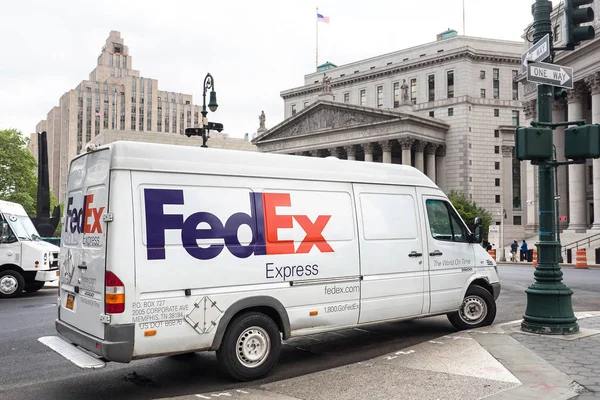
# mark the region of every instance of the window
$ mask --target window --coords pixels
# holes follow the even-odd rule
[[[344,103],[349,103],[350,101],[350,93],[344,93],[344,98],[343,96]]]
[[[518,126],[519,124],[519,111],[517,110],[513,110],[512,113],[512,123],[514,126]]]
[[[303,108],[307,108],[309,104],[308,100],[307,102],[306,100],[303,104]]]
[[[430,102],[435,101],[435,75],[429,75],[428,78],[428,101]]]
[[[361,106],[365,106],[366,104],[366,89],[361,89],[359,93],[360,93],[359,99],[360,97],[359,103]]]
[[[512,185],[513,207],[514,210],[521,210],[522,205],[521,204],[521,163],[516,156],[515,150],[513,147],[512,152]]]
[[[592,185],[593,183],[593,166],[589,166],[588,169],[588,184]]]
[[[296,114],[296,104],[292,104],[291,107],[291,114],[294,115]]]
[[[430,111],[429,114],[430,117],[434,117],[435,115],[434,111]]]
[[[486,90],[484,89],[480,89],[480,97],[482,98],[486,98]]]
[[[393,92],[394,100],[393,98],[394,104],[394,108],[399,107],[400,103],[400,84],[399,82],[395,82],[393,85]]]
[[[495,170],[500,170],[500,162],[495,162]]]
[[[453,108],[448,108],[448,116],[453,116]]]
[[[383,107],[383,86],[378,86],[377,89],[377,108],[379,108]]]
[[[494,146],[494,150],[495,154],[499,154],[500,153],[500,149],[499,146]]]
[[[485,79],[486,75],[486,74],[485,70],[481,70],[480,73],[480,79]]]
[[[416,104],[417,102],[417,80],[418,79],[414,78],[410,80],[411,90],[411,100],[412,104]]]
[[[518,72],[517,70],[513,70],[512,73],[513,80],[512,85],[512,100],[517,100],[519,99],[518,90],[518,81],[516,81],[517,75],[518,77]]]
[[[500,80],[499,79],[499,69],[495,68],[494,70],[493,68],[493,97],[494,99],[498,99],[500,98],[499,93]]]
[[[498,117],[500,116],[499,113],[499,109],[494,109],[494,117]]]
[[[495,186],[498,187],[500,186],[500,178],[495,178]]]
[[[495,203],[500,203],[500,199],[501,201],[500,197],[502,196],[498,195],[495,195]]]
[[[448,202],[441,200],[428,199],[426,202],[426,206],[428,217],[430,231],[432,236],[435,240],[459,242],[467,242],[467,235],[466,230],[462,222]]]
[[[560,40],[560,25],[558,24],[556,24],[553,29],[553,39],[555,43],[558,43]]]
[[[499,138],[500,136],[500,131],[498,130],[494,130],[494,137]]]
[[[522,217],[520,216],[513,216],[513,225],[522,225]]]
[[[452,71],[448,71],[447,74],[447,97],[449,98],[453,98],[454,96],[454,72]]]

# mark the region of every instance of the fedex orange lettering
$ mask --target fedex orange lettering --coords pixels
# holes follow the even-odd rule
[[[66,215],[65,232],[75,233],[76,231],[79,233],[102,233],[101,219],[100,219],[105,207],[96,208],[92,207],[94,200],[94,194],[84,195],[83,206],[77,210],[76,206],[72,208],[73,202],[73,197],[69,197],[67,206]]]

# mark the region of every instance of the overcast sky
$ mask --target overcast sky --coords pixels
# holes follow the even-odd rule
[[[19,0],[2,2],[0,32],[3,45],[0,63],[0,129],[15,128],[27,135],[35,131],[35,126],[59,100],[60,96],[88,77],[111,30],[120,31],[133,59],[133,67],[144,77],[159,79],[159,89],[193,94],[195,104],[202,104],[202,83],[207,71],[214,75],[219,107],[216,113],[209,113],[209,120],[224,123],[226,133],[236,137],[254,133],[259,126],[258,115],[265,110],[267,129],[283,120],[283,102],[280,91],[303,85],[304,74],[315,72],[315,40],[316,10],[330,18],[330,24],[319,23],[319,64],[329,61],[339,65],[433,41],[437,34],[451,28],[462,34],[462,0],[393,1],[389,0],[321,0],[317,2],[304,0],[218,0],[212,1],[200,0],[105,0],[101,1],[61,0]],[[532,22],[531,9],[532,0],[466,0],[466,35],[520,41],[525,26]]]

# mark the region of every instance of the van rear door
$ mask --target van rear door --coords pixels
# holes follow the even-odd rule
[[[69,173],[61,240],[60,301],[59,319],[77,329],[100,339],[104,339],[104,325],[101,320],[105,307],[105,255],[106,233],[107,225],[102,216],[108,211],[108,199],[110,160],[110,149],[103,149],[77,158],[72,161]]]

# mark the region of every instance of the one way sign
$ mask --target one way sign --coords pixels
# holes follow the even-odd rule
[[[543,38],[521,55],[522,72],[526,72],[528,63],[533,62],[541,62],[550,56],[550,47],[549,34],[546,34]]]
[[[527,81],[532,82],[551,85],[571,89],[573,89],[573,69],[569,67],[545,63],[538,62],[536,63],[528,63],[527,76]]]

